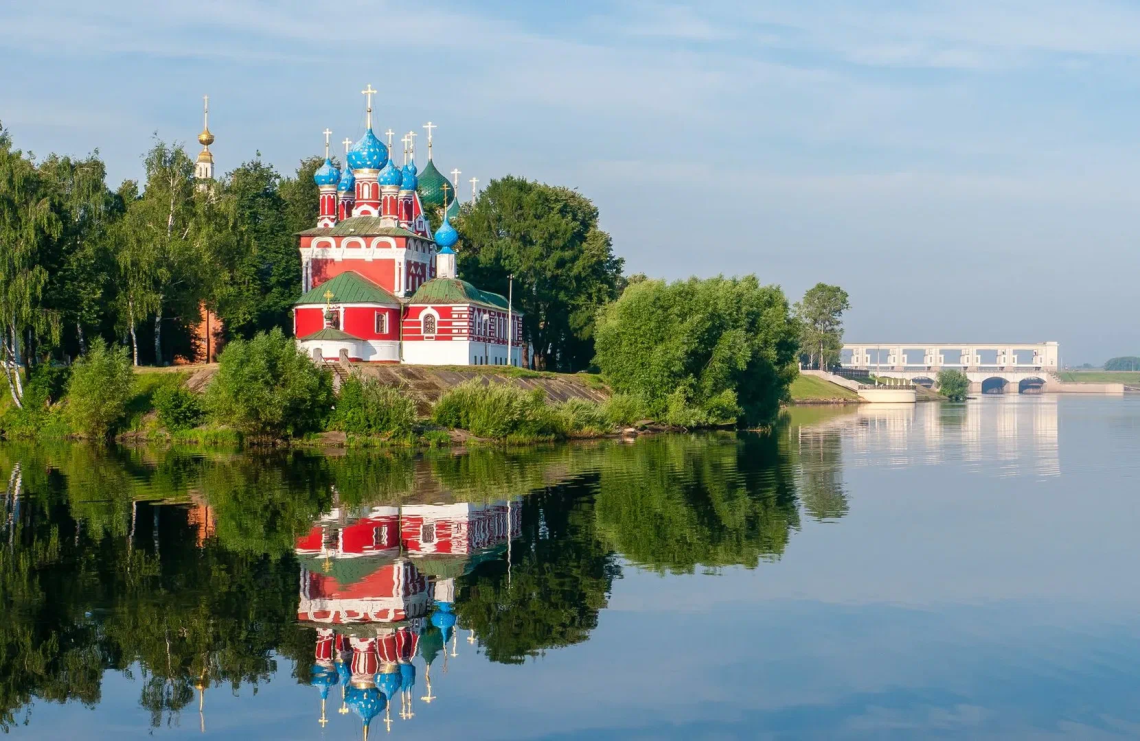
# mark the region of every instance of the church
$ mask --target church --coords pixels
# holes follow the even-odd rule
[[[432,159],[432,124],[427,125],[428,158],[422,175],[415,164],[414,133],[404,137],[403,164],[397,164],[392,149],[392,130],[387,131],[387,144],[378,138],[372,128],[372,96],[377,92],[369,85],[363,93],[368,97],[366,131],[354,145],[347,139],[345,164],[339,171],[329,158],[329,130],[325,130],[325,162],[313,175],[319,191],[319,217],[313,228],[298,233],[303,285],[294,310],[294,333],[301,348],[316,361],[438,365],[523,365],[526,355],[520,345],[522,318],[506,297],[480,289],[457,277],[455,248],[459,237],[451,221],[459,210],[454,186],[438,171]],[[441,226],[431,233],[424,206],[439,208],[443,215]]]

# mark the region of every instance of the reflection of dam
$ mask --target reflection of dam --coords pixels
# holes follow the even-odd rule
[[[484,559],[500,557],[520,531],[521,518],[518,500],[482,504],[462,503],[432,505],[374,506],[350,512],[337,508],[322,516],[296,544],[295,552],[301,564],[298,621],[318,628],[311,682],[321,693],[321,726],[327,723],[326,701],[332,687],[341,685],[341,713],[355,712],[363,721],[363,734],[366,739],[371,721],[382,715],[390,731],[393,705],[398,701],[401,720],[413,719],[417,658],[423,662],[427,694],[420,698],[429,704],[433,699],[430,667],[442,652],[445,672],[450,641],[452,658],[457,657],[455,581]]]
[[[971,401],[963,405],[934,403],[913,405],[862,405],[853,413],[832,418],[804,430],[838,429],[844,431],[845,462],[852,466],[869,465],[872,460],[881,465],[884,451],[889,466],[934,465],[955,462],[967,464],[998,462],[1004,475],[1056,476],[1060,474],[1057,397],[1034,395]]]

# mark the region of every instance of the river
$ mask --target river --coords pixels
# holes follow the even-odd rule
[[[155,737],[354,739],[382,736],[470,739],[916,738],[1133,737],[1140,734],[1140,621],[1138,617],[1140,398],[986,397],[962,405],[797,409],[771,434],[672,435],[513,450],[251,455],[213,451],[0,445],[6,519],[0,553],[0,722],[13,737],[108,739]]]

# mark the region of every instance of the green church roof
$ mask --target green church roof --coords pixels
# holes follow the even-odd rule
[[[462,280],[449,278],[436,278],[421,285],[408,303],[415,304],[476,304],[496,309],[506,310],[508,306],[507,300],[502,295],[479,290],[469,283]]]
[[[302,341],[359,341],[362,339],[338,329],[330,327],[326,327],[305,337],[299,338]]]
[[[380,236],[419,237],[415,233],[401,227],[383,226],[381,217],[357,216],[339,221],[336,225],[330,228],[316,228],[299,231],[296,236]]]
[[[433,161],[429,160],[423,172],[419,174],[417,190],[422,203],[426,206],[440,207],[444,206],[444,192],[442,186],[448,184],[448,201],[455,197],[455,187],[435,166]]]
[[[399,305],[399,300],[390,293],[371,281],[352,271],[347,271],[313,288],[300,297],[295,305],[312,304],[326,304],[325,292],[331,292],[332,296],[329,302],[338,304],[355,303],[376,303],[394,305]]]

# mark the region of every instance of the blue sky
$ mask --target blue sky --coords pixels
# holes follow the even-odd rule
[[[170,3],[124,0],[101,4],[42,0],[0,6],[0,118],[24,149],[80,153],[99,147],[115,180],[137,176],[151,133],[191,142],[200,125],[201,95],[210,94],[217,166],[224,172],[259,152],[284,171],[321,148],[326,125],[336,141],[361,134],[365,84],[385,91],[376,106],[378,129],[417,130],[429,119],[436,123],[436,160],[444,168],[481,181],[511,173],[575,187],[596,201],[629,271],[670,278],[753,272],[796,297],[818,280],[842,284],[852,295],[847,337],[864,342],[1061,341],[1063,362],[1101,361],[1114,354],[1140,353],[1140,330],[1135,319],[1140,155],[1140,3],[1027,0],[703,2],[436,2],[429,5],[352,0],[329,4],[235,0]]]

